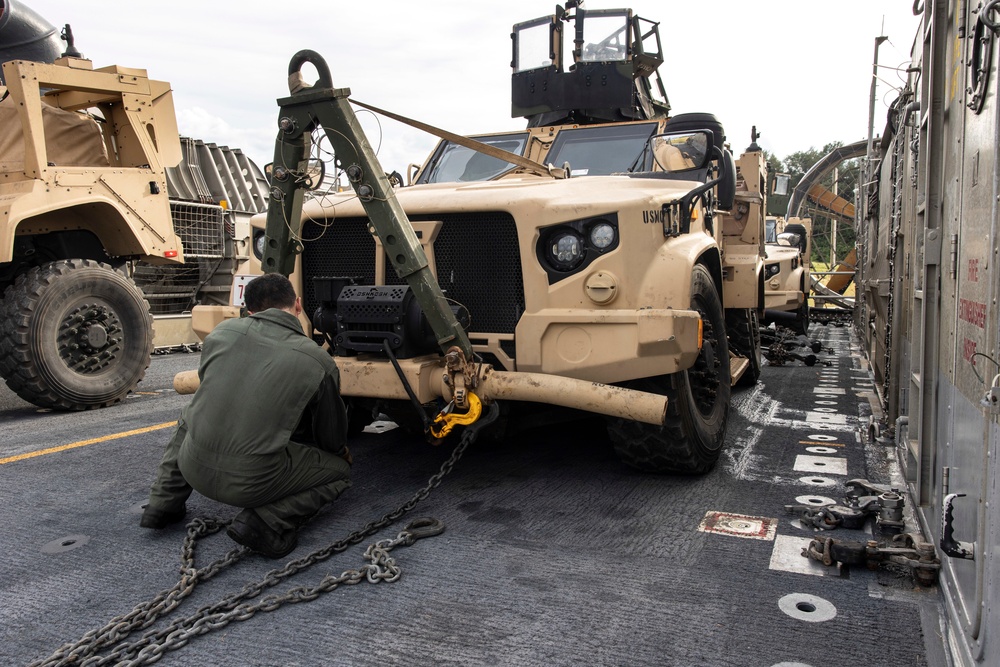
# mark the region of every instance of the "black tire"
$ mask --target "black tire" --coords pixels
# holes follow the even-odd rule
[[[384,400],[377,405],[377,409],[391,419],[403,433],[413,437],[424,438],[424,423],[414,406],[409,401],[401,400]],[[426,412],[430,418],[436,414],[436,410],[427,406]]]
[[[794,330],[801,335],[807,335],[810,322],[810,310],[807,297],[796,312],[796,318],[794,324]]]
[[[373,420],[371,405],[350,397],[342,397],[345,405],[348,422],[347,431],[347,435],[352,438],[361,434],[367,426],[371,424]]]
[[[757,384],[761,373],[761,346],[759,324],[757,311],[753,309],[726,310],[726,326],[730,349],[740,356],[746,357],[750,362],[748,367],[740,377],[736,384],[741,387],[751,387]]]
[[[65,410],[81,410],[105,407],[121,401],[142,379],[149,364],[153,346],[153,322],[148,303],[134,282],[108,265],[91,260],[72,259],[52,262],[26,271],[5,291],[2,321],[0,325],[0,372],[9,387],[22,398],[41,407]]]
[[[728,345],[725,333],[725,319],[718,293],[708,270],[699,265],[693,269],[691,307],[700,312],[704,321],[704,344],[692,368],[672,374],[636,380],[626,384],[629,388],[665,395],[668,399],[666,423],[661,427],[623,419],[609,419],[608,431],[616,453],[623,462],[640,470],[659,473],[672,472],[695,474],[709,472],[717,463],[725,438],[731,389]]]

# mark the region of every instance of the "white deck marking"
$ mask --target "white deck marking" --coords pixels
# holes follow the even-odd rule
[[[835,454],[839,452],[839,450],[833,447],[823,446],[811,446],[806,448],[806,451],[813,454]]]
[[[846,395],[846,390],[842,388],[832,387],[814,387],[813,393],[817,394],[826,395]]]
[[[812,423],[817,423],[844,425],[846,426],[847,422],[847,418],[845,416],[837,414],[826,414],[813,411],[806,411],[805,420]]]
[[[834,475],[847,475],[847,459],[839,457],[803,455],[798,455],[793,466],[793,470],[800,472],[829,474]]]
[[[836,501],[833,499],[828,497],[815,495],[803,495],[795,498],[795,502],[798,504],[807,505],[813,505],[818,507],[831,505],[835,505]]]
[[[788,615],[801,621],[816,623],[828,621],[836,617],[837,613],[836,607],[828,601],[813,595],[801,593],[792,593],[781,598],[778,602],[779,608]]]

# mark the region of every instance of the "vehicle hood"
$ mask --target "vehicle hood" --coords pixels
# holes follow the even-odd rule
[[[547,217],[571,219],[581,214],[597,210],[608,212],[632,206],[658,207],[682,197],[700,184],[692,181],[636,178],[625,176],[592,176],[557,180],[543,177],[506,178],[495,181],[419,185],[397,189],[396,197],[407,213],[454,213],[466,211],[509,211],[527,206],[547,210]],[[303,218],[365,216],[362,204],[352,191],[307,201],[303,209]]]

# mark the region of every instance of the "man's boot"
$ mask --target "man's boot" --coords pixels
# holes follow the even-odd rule
[[[140,527],[159,530],[183,520],[186,514],[186,506],[182,505],[181,507],[173,510],[168,510],[158,509],[148,505],[144,510],[140,522]]]
[[[263,555],[274,559],[281,558],[292,552],[297,545],[297,531],[293,529],[282,532],[277,531],[268,526],[253,509],[244,509],[233,520],[227,531],[227,535],[237,543]]]

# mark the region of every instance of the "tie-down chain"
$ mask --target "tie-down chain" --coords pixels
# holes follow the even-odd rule
[[[129,667],[154,663],[166,652],[183,647],[193,638],[224,627],[234,621],[248,620],[259,611],[273,611],[287,603],[308,602],[342,585],[350,585],[366,581],[373,583],[397,581],[402,573],[389,552],[396,547],[412,545],[417,539],[438,535],[445,529],[437,519],[418,519],[411,522],[394,538],[379,541],[369,546],[364,555],[366,564],[355,570],[348,570],[336,577],[328,575],[313,587],[299,586],[278,594],[269,595],[253,603],[245,602],[309,567],[347,549],[395,522],[410,511],[438,487],[482,429],[494,421],[499,414],[499,405],[494,401],[480,420],[466,428],[459,443],[435,475],[404,504],[336,542],[269,572],[261,579],[225,596],[215,603],[203,606],[187,617],[176,619],[163,629],[147,631],[141,638],[130,643],[122,641],[135,631],[147,628],[174,609],[191,594],[196,586],[249,554],[246,548],[233,549],[221,558],[202,568],[195,568],[195,548],[198,541],[225,528],[230,522],[211,518],[198,518],[189,523],[183,547],[179,581],[174,586],[159,593],[150,600],[137,605],[128,613],[114,618],[102,627],[88,632],[75,642],[65,644],[47,658],[32,663],[30,667],[125,665]],[[111,651],[103,655],[97,653],[117,643]]]

